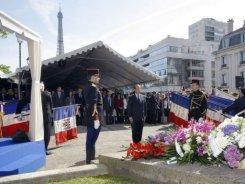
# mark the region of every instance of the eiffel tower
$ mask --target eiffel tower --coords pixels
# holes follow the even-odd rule
[[[58,30],[57,45],[57,54],[55,55],[59,55],[64,54],[64,49],[63,34],[63,28],[62,23],[63,15],[61,11],[61,7],[60,6],[59,11],[57,15],[58,21]]]

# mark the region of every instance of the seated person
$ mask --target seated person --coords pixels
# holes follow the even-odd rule
[[[28,103],[27,99],[26,98],[25,93],[21,93],[20,99],[17,104],[16,110],[16,114],[19,114],[26,109],[23,108],[26,108]]]

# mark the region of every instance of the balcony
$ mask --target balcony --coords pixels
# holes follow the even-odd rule
[[[240,65],[245,65],[245,61],[240,61]]]
[[[228,86],[227,83],[222,83],[221,86],[223,87],[227,87]]]
[[[194,80],[204,80],[204,77],[200,76],[194,76],[190,77],[189,75],[188,79],[189,81]]]
[[[221,69],[227,69],[228,68],[227,64],[222,64],[221,67]]]
[[[187,67],[187,70],[204,70],[204,66],[202,65],[191,65]]]

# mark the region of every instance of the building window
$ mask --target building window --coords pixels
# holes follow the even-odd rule
[[[193,60],[192,62],[192,66],[200,67],[204,67],[203,62],[204,61]]]
[[[241,51],[240,54],[240,64],[245,64],[245,51]]]
[[[215,71],[212,71],[212,78],[215,78]]]
[[[170,52],[178,52],[178,47],[172,46],[170,46],[169,49]]]
[[[173,75],[170,75],[169,78],[169,84],[173,84],[174,82],[174,80]]]
[[[241,34],[238,34],[234,35],[230,37],[229,46],[232,46],[237,45],[241,43]]]
[[[192,77],[203,77],[204,76],[204,72],[201,70],[192,70]]]
[[[214,33],[215,29],[214,31],[214,27],[209,26],[205,26],[205,40],[208,41],[214,41],[215,34]]]
[[[227,83],[226,74],[222,74],[222,86],[227,86]]]
[[[228,46],[228,39],[223,39],[223,48],[227,48]]]
[[[212,68],[215,68],[215,63],[216,62],[212,61]]]
[[[242,77],[245,82],[245,71],[242,71],[241,74]]]
[[[209,26],[205,26],[205,31],[210,32],[214,32],[214,27]]]
[[[227,67],[226,58],[227,57],[223,56],[221,58],[221,65],[222,69],[223,67]]]

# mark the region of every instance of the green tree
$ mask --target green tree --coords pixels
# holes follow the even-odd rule
[[[0,64],[0,71],[1,71],[6,74],[7,74],[11,73],[10,68],[11,67],[3,64]]]
[[[6,74],[7,74],[11,73],[10,68],[11,67],[3,64],[0,64],[0,71],[1,71]],[[7,36],[7,32],[3,30],[0,29],[0,38],[6,38]]]
[[[7,32],[3,30],[0,29],[0,38],[6,38],[7,36]]]

